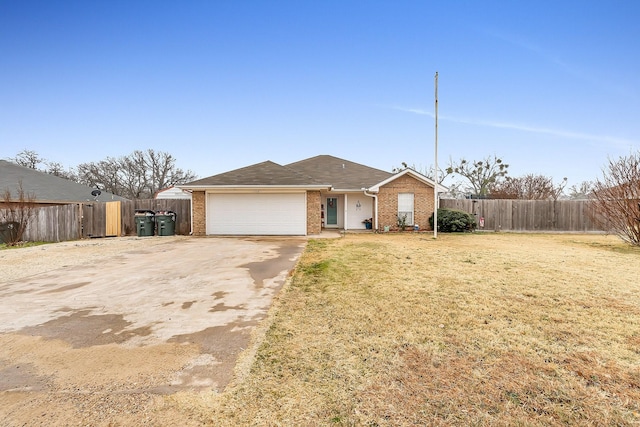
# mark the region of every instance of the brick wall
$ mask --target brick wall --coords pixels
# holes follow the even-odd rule
[[[421,230],[431,230],[428,219],[433,214],[434,208],[434,192],[433,188],[409,175],[404,175],[380,188],[378,196],[378,231],[384,230],[384,226],[389,226],[391,230],[398,230],[397,223],[398,201],[398,193],[414,193],[414,223],[418,224]]]
[[[321,234],[321,195],[320,191],[307,191],[307,235]]]
[[[204,191],[193,191],[192,194],[193,223],[193,236],[202,236],[206,235],[206,195]]]

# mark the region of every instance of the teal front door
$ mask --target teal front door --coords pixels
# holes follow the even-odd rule
[[[338,200],[337,198],[327,198],[327,217],[326,226],[338,226],[338,217],[337,212],[338,212],[337,208]]]

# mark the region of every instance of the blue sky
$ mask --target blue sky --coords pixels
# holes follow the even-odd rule
[[[320,154],[330,154],[389,171],[405,162],[424,168],[434,163],[434,74],[439,72],[439,165],[464,157],[471,160],[496,155],[510,165],[510,175],[545,174],[557,181],[569,177],[569,185],[597,178],[608,160],[640,150],[640,1],[277,1],[0,1],[0,158],[12,157],[25,148],[66,166],[129,154],[136,149],[152,148],[174,154],[180,166],[204,177],[266,160],[284,164]]]

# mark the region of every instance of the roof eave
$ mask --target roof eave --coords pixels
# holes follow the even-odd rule
[[[354,193],[361,193],[365,191],[368,191],[368,188],[363,187],[361,188],[356,188],[358,189],[352,188],[331,188],[330,191],[333,192],[338,192],[345,193],[349,192]]]
[[[387,184],[404,175],[408,174],[421,181],[437,189],[437,193],[448,191],[448,188],[440,184],[437,184],[431,179],[410,168],[407,168],[402,171],[395,174],[368,189],[373,192],[378,192],[381,187]]]
[[[289,190],[293,189],[304,190],[318,190],[327,189],[331,187],[329,184],[315,184],[311,185],[191,185],[178,185],[177,188],[184,190],[207,190],[218,189],[231,190],[236,189],[243,190],[247,190],[256,189],[254,190],[267,189],[271,190],[278,189],[285,189]]]

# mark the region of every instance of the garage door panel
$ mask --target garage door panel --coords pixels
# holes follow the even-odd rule
[[[306,193],[262,194],[209,194],[207,200],[207,234],[222,235],[306,235]]]

